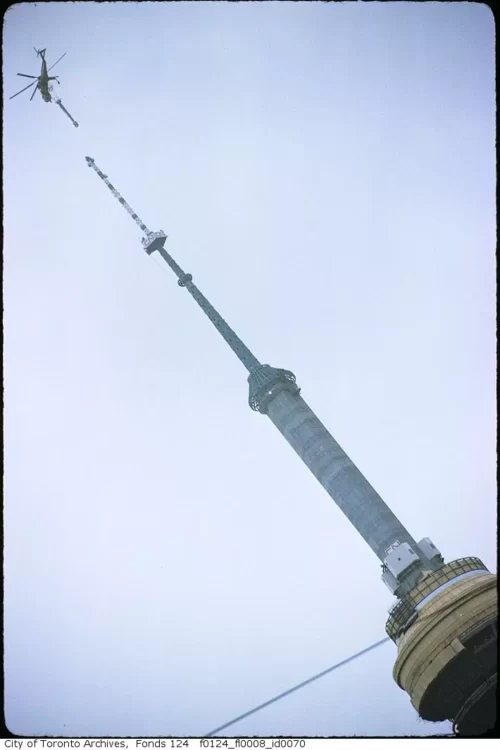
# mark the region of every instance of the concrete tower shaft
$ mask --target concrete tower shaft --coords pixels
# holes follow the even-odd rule
[[[283,389],[267,406],[267,415],[352,524],[382,562],[387,555],[387,550],[395,541],[406,542],[419,554],[419,547],[414,539],[359,470],[300,395]],[[429,561],[420,553],[422,561],[429,567]]]

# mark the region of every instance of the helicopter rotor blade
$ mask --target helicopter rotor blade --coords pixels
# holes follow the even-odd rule
[[[48,67],[48,71],[50,71],[67,53],[65,52],[49,69]]]
[[[27,74],[17,73],[18,76],[26,77],[35,79],[39,78],[36,76],[29,75]]]
[[[9,98],[9,100],[14,98],[16,97],[35,84],[35,81],[34,81],[27,86]],[[36,86],[35,91],[37,90],[38,86],[37,84],[37,88]]]
[[[32,100],[35,94],[39,87],[39,86],[38,82],[37,85],[34,90],[31,97],[30,96],[30,101]]]

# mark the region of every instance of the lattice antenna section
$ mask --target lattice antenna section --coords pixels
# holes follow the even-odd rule
[[[49,89],[52,99],[66,115],[71,121],[74,127],[79,127],[79,123],[75,120],[69,112],[64,106],[61,99],[57,97],[54,91],[54,85],[49,85]]]
[[[163,247],[158,247],[158,251],[167,264],[174,272],[178,278],[178,286],[186,288],[196,302],[218,331],[229,346],[249,372],[252,372],[260,367],[260,362],[253,354],[219,313],[207,299],[192,281],[192,274],[183,272],[183,270]]]
[[[79,123],[75,120],[64,106],[62,103],[61,99],[57,98],[53,100],[55,101],[55,102],[71,121],[74,126],[75,127],[79,127]]]
[[[232,350],[244,365],[250,373],[261,366],[259,360],[255,357],[233,330],[192,281],[192,275],[183,271],[183,270],[163,247],[166,237],[164,232],[151,232],[111,183],[108,178],[97,166],[94,159],[87,156],[86,161],[94,170],[147,236],[142,242],[146,251],[150,256],[156,249],[178,278],[178,285],[186,288]]]
[[[146,236],[141,241],[147,253],[150,254],[155,250],[163,246],[167,236],[162,230],[155,232],[150,231],[144,223],[109,180],[107,175],[102,172],[96,164],[92,157],[86,156],[85,158],[89,167],[92,167],[101,179],[107,186],[117,200],[125,209]]]

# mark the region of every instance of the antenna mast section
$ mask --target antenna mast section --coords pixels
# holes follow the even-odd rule
[[[64,106],[61,99],[55,95],[54,90],[54,86],[49,84],[49,89],[52,99],[60,108],[66,115],[71,121],[74,127],[79,127],[79,123],[75,120]],[[64,55],[60,58],[49,69],[50,71]]]
[[[87,156],[85,158],[89,167],[92,167],[114,195],[146,235],[146,237],[141,240],[145,250],[150,256],[156,249],[178,278],[178,285],[186,288],[216,328],[227,343],[249,372],[261,367],[260,362],[246,346],[224,319],[205,297],[192,281],[192,275],[183,271],[183,270],[163,247],[167,236],[163,231],[157,232],[151,232],[111,183],[108,178],[97,166],[94,159]],[[287,372],[286,377],[295,380],[294,376]],[[280,369],[279,373],[286,373]]]
[[[146,236],[141,241],[146,252],[149,256],[156,250],[164,246],[167,235],[161,230],[158,232],[151,232],[148,228],[117,190],[110,182],[107,176],[99,168],[92,157],[86,156],[85,158],[89,167],[92,167],[94,170],[111,191],[114,196],[125,209]]]
[[[54,101],[67,116],[71,121],[74,126],[75,127],[79,127],[79,123],[75,120],[64,106],[62,103],[61,99],[55,97]]]

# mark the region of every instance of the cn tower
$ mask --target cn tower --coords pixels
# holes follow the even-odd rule
[[[386,625],[386,631],[397,647],[393,676],[398,686],[407,692],[417,713],[426,721],[452,720],[455,733],[462,736],[482,734],[494,725],[496,716],[497,644],[497,615],[498,603],[496,578],[476,556],[446,562],[435,544],[427,537],[417,542],[359,470],[302,397],[295,375],[288,370],[261,363],[195,285],[191,274],[185,272],[165,249],[166,234],[162,231],[151,232],[124,199],[91,157],[86,157],[87,162],[140,227],[144,235],[142,246],[148,255],[157,252],[176,275],[179,286],[186,289],[215,327],[248,372],[250,409],[269,418],[379,559],[382,569],[381,578],[396,598]]]

